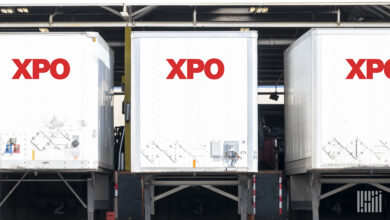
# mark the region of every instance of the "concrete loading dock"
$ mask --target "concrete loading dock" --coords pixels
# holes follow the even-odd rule
[[[122,76],[130,70],[129,62],[130,58],[125,52],[126,41],[125,27],[130,25],[134,31],[232,31],[238,31],[242,28],[258,31],[260,35],[258,43],[259,52],[258,63],[258,86],[271,86],[272,92],[261,92],[261,96],[273,94],[275,85],[280,86],[284,85],[283,53],[289,44],[297,39],[311,27],[388,27],[388,5],[379,5],[384,2],[371,3],[367,2],[345,2],[341,1],[329,3],[314,1],[310,3],[305,2],[290,2],[274,1],[250,2],[235,4],[230,1],[223,5],[216,6],[211,2],[187,2],[175,7],[174,2],[164,2],[171,5],[149,5],[138,2],[116,2],[95,4],[90,2],[70,2],[66,5],[49,5],[55,3],[40,2],[40,4],[32,2],[23,6],[10,2],[4,5],[5,12],[0,14],[1,18],[0,25],[1,31],[48,31],[52,32],[63,31],[97,31],[111,46],[115,52],[115,86],[121,86]],[[266,138],[270,137],[277,140],[277,145],[267,148],[278,155],[279,169],[284,169],[283,163],[284,147],[283,118],[283,106],[279,104],[259,104],[259,124],[267,130]],[[321,205],[320,210],[321,216],[337,217],[337,212],[332,211],[334,204],[327,209],[329,201],[324,199],[326,207]],[[353,207],[341,212],[355,213],[357,207]],[[127,137],[122,148],[129,152]],[[372,189],[350,188],[356,191],[368,191]],[[384,217],[386,213],[377,214],[377,218]],[[356,194],[349,194],[353,199],[357,199]],[[325,186],[322,190],[334,190]],[[162,199],[158,201],[163,204],[166,200]],[[24,13],[24,8],[28,8],[28,13]],[[274,213],[274,209],[264,210]],[[262,117],[265,123],[260,123]],[[282,90],[278,90],[279,97]],[[374,177],[374,173],[367,176]],[[361,218],[367,217],[360,214]],[[268,157],[264,160],[268,160],[272,157]],[[273,201],[279,197],[269,200]],[[128,33],[130,28],[126,28]],[[288,211],[286,207],[283,211]],[[49,7],[41,7],[45,5]]]

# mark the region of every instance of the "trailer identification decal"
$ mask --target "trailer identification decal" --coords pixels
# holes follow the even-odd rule
[[[382,60],[378,59],[360,59],[356,62],[352,59],[346,59],[346,60],[350,65],[352,68],[346,79],[352,79],[356,76],[360,79],[373,79],[374,72],[375,73],[379,73],[383,71],[385,75],[389,78],[390,78],[390,60],[388,60],[384,63]],[[362,72],[361,67],[366,61],[366,75]]]
[[[67,78],[70,72],[70,66],[67,60],[60,58],[54,60],[50,63],[48,60],[44,59],[26,59],[22,62],[18,59],[12,59],[12,61],[17,65],[18,69],[12,78],[13,79],[18,79],[22,76],[22,74],[25,79],[39,79],[39,77],[41,73],[45,73],[49,71],[53,78],[60,80]],[[62,65],[63,69],[63,71],[60,75],[57,70],[58,65]],[[27,68],[31,62],[32,64],[32,75],[28,72]]]
[[[205,63],[200,59],[179,59],[177,63],[172,59],[167,59],[167,62],[171,65],[172,69],[166,79],[173,79],[177,75],[179,79],[193,79],[194,77],[194,73],[200,73],[204,70],[205,75],[210,79],[216,80],[222,77],[224,73],[224,66],[223,62],[219,59],[215,58],[211,59],[210,59]],[[187,76],[185,75],[181,69],[181,68],[186,61],[187,61]],[[214,63],[216,65],[218,69],[216,73],[212,73],[211,68]]]

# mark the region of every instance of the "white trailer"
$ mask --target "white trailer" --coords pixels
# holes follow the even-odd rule
[[[85,33],[0,33],[0,65],[2,69],[0,76],[0,97],[1,102],[0,127],[0,172],[22,173],[20,179],[9,179],[0,181],[16,181],[17,183],[0,203],[0,207],[22,181],[63,181],[70,189],[88,212],[89,219],[93,219],[94,200],[109,200],[109,176],[102,173],[113,169],[113,111],[111,91],[113,84],[113,53],[105,41],[97,33],[87,32]],[[93,174],[87,179],[74,181],[86,181],[88,186],[88,202],[86,203],[80,198],[68,183],[68,179],[63,176],[60,172]],[[57,174],[57,179],[36,179],[30,175],[33,171],[35,175],[42,172]]]
[[[238,202],[238,211],[242,219],[246,219],[247,213],[251,209],[248,205],[248,182],[249,174],[257,171],[257,32],[249,31],[237,32],[192,32],[133,32],[131,40],[132,63],[131,72],[131,172],[143,173],[145,219],[149,220],[154,213],[155,201],[191,186],[201,186]],[[237,196],[214,187],[216,185],[238,186],[239,194]],[[154,195],[154,186],[176,186],[175,188],[159,195]],[[213,173],[208,177],[206,173]],[[192,173],[198,173],[195,177]],[[215,175],[219,175],[216,180]]]
[[[361,183],[368,183],[390,193],[390,189],[380,184],[389,183],[389,179],[380,179],[371,174],[387,173],[389,169],[390,153],[390,137],[389,132],[390,124],[388,95],[390,91],[390,65],[388,52],[390,48],[390,29],[340,29],[313,29],[305,34],[288,48],[285,53],[285,118],[286,140],[286,172],[290,175],[291,187],[291,200],[298,202],[312,202],[313,216],[315,220],[319,218],[318,213],[319,200]],[[330,183],[347,184],[328,192],[321,194],[321,184]]]
[[[23,169],[40,170],[95,171],[99,169],[113,169],[113,129],[112,98],[110,92],[113,85],[113,54],[109,47],[97,33],[50,33],[46,34],[32,33],[1,33],[0,38],[0,63],[3,74],[0,74],[0,90],[2,105],[0,117],[0,170],[19,170]]]
[[[132,75],[131,138],[131,168],[132,172],[252,172],[257,172],[257,32],[132,32]]]

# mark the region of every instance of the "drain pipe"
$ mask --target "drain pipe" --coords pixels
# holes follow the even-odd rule
[[[295,40],[296,39],[284,39],[270,38],[268,39],[264,38],[260,38],[259,40],[258,38],[258,45],[267,46],[283,46],[292,44]]]
[[[293,43],[296,39],[291,39],[285,38],[281,39],[277,38],[262,38],[258,40],[258,45],[265,46],[287,46]],[[112,47],[124,47],[124,42],[116,41],[112,41],[114,42],[108,42],[109,46]]]
[[[129,22],[123,21],[113,22],[107,21],[105,22],[54,22],[50,24],[49,22],[0,22],[0,28],[70,28],[93,27],[105,27],[109,28],[132,27],[166,27],[189,28],[197,27],[202,28],[208,27],[211,28],[244,28],[242,27],[251,28],[338,28],[336,27],[345,28],[379,28],[390,27],[390,22],[314,22],[203,22],[197,21],[195,25],[194,22],[170,22],[148,21],[137,21]]]

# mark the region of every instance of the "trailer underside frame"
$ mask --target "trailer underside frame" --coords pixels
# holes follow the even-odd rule
[[[245,174],[232,175],[226,176],[222,175],[214,176],[205,176],[193,174],[192,176],[174,175],[160,175],[146,174],[142,176],[142,180],[144,207],[145,220],[151,220],[151,216],[155,214],[155,203],[159,200],[189,187],[194,186],[200,186],[237,202],[238,209],[237,210],[238,214],[241,215],[241,220],[247,220],[247,214],[253,214],[253,208],[251,205],[251,198],[249,195],[250,190],[252,190],[252,184],[251,175]],[[218,188],[215,186],[233,186],[237,187],[237,196]],[[169,186],[175,187],[158,195],[155,195],[155,187]]]
[[[309,190],[310,198],[306,198],[307,200],[310,199],[311,205],[310,209],[312,210],[312,220],[319,220],[320,218],[319,209],[320,205],[320,201],[350,188],[355,186],[359,184],[367,184],[384,191],[390,193],[390,188],[383,184],[390,184],[390,174],[388,173],[379,174],[361,173],[355,173],[351,174],[343,173],[322,173],[317,171],[306,174],[300,176],[307,180],[299,183],[303,185],[302,188],[308,188]],[[341,184],[341,186],[324,193],[322,191],[322,185],[326,184]],[[290,176],[290,186],[295,183],[291,182],[292,178]],[[295,199],[291,195],[291,200],[293,203]],[[291,187],[290,190],[294,190]]]
[[[5,182],[16,182],[8,192],[5,196],[0,199],[0,210],[5,203],[9,198],[15,191],[22,182],[63,182],[75,197],[79,201],[83,208],[87,209],[87,220],[94,220],[95,210],[100,209],[110,209],[110,194],[109,190],[110,182],[110,174],[105,172],[99,172],[81,173],[83,174],[87,174],[86,178],[64,178],[63,173],[59,172],[46,172],[44,173],[52,175],[52,178],[26,178],[29,174],[34,174],[34,177],[39,176],[40,172],[38,171],[27,171],[23,173],[17,173],[21,176],[18,178],[0,178],[0,183]],[[86,182],[87,192],[87,199],[88,200],[84,201],[76,190],[69,184],[71,182]]]

